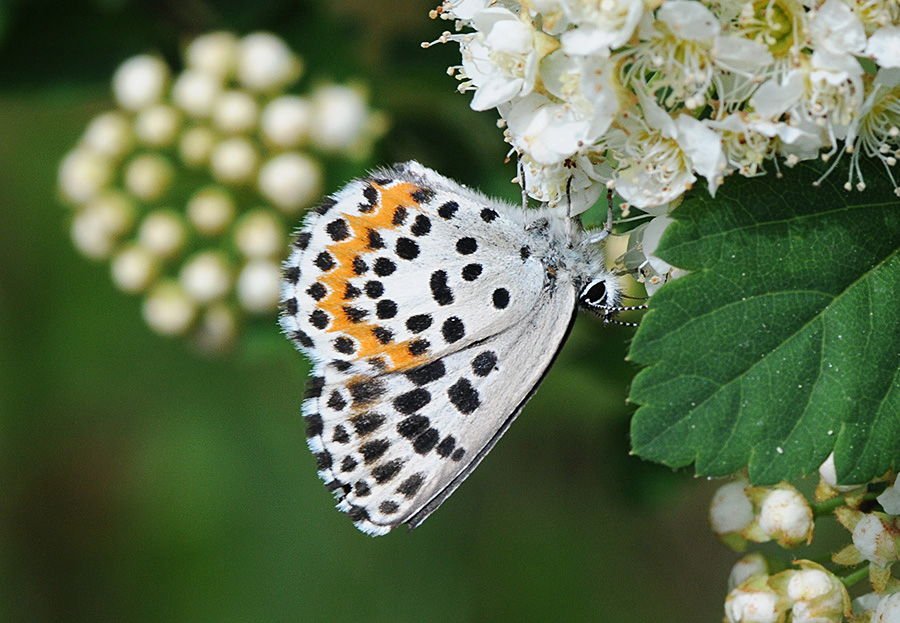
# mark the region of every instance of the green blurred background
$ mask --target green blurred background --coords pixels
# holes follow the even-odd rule
[[[209,29],[269,30],[283,37],[308,63],[304,85],[319,79],[360,79],[369,86],[374,106],[390,114],[392,125],[371,162],[386,163],[414,158],[474,187],[517,201],[513,165],[503,165],[506,149],[491,113],[473,113],[444,68],[460,61],[456,46],[419,47],[451,25],[427,19],[435,0],[302,2],[262,1],[0,0],[0,515],[0,619],[11,621],[685,621],[720,621],[727,573],[734,556],[719,545],[706,527],[707,504],[715,486],[628,456],[626,392],[634,369],[623,360],[632,331],[583,316],[543,387],[505,438],[460,490],[418,530],[373,539],[360,533],[338,512],[316,476],[298,415],[307,362],[278,334],[274,322],[259,326],[231,358],[199,358],[184,342],[159,338],[142,322],[138,300],[115,291],[106,265],[90,263],[73,250],[56,190],[56,166],[93,116],[114,106],[108,83],[115,68],[132,54],[159,52],[178,68],[179,49],[191,36]],[[360,163],[358,171],[329,171],[329,192],[370,163]]]

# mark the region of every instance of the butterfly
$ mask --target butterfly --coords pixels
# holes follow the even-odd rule
[[[590,309],[608,321],[622,308],[620,279],[607,269],[593,238],[558,208],[525,209],[487,197],[410,160],[353,181],[307,214],[284,266],[280,323],[286,336],[312,361],[313,368],[302,408],[308,444],[315,457],[319,475],[338,500],[337,506],[365,533],[381,536],[400,524],[417,527],[460,485],[503,435],[537,389],[568,336],[579,308]]]

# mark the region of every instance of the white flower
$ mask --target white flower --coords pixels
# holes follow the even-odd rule
[[[884,519],[873,513],[869,513],[863,516],[858,522],[852,532],[853,544],[863,558],[881,567],[886,567],[898,560],[898,553],[896,547],[895,540],[898,530]]]
[[[863,26],[849,6],[840,0],[828,0],[812,13],[809,22],[809,30],[810,38],[816,50],[820,50],[835,54],[861,54],[866,45],[866,34]]]
[[[582,213],[591,207],[605,190],[604,186],[588,176],[589,166],[582,164],[583,158],[548,165],[540,164],[527,154],[520,157],[520,162],[524,175],[523,187],[529,196],[550,206],[565,209],[568,216],[574,216]]]
[[[629,118],[628,132],[622,147],[623,157],[617,170],[616,189],[629,204],[639,208],[650,207],[671,201],[691,187],[696,179],[694,172],[706,177],[710,193],[714,194],[725,168],[725,160],[719,135],[700,121],[683,114],[674,119],[649,98],[641,97],[644,121],[633,115]]]
[[[584,147],[591,145],[597,136],[592,131],[592,118],[568,103],[556,104],[544,95],[531,94],[520,99],[505,112],[511,141],[514,146],[526,153],[539,164],[550,165],[561,163]]]
[[[441,10],[444,15],[462,20],[471,20],[477,12],[485,9],[488,5],[493,3],[493,0],[442,0]]]
[[[253,260],[243,268],[238,278],[236,287],[238,299],[243,307],[251,312],[262,313],[273,311],[277,306],[279,301],[282,277],[280,268],[277,263],[267,260]]]
[[[814,526],[812,510],[804,497],[795,489],[786,484],[770,491],[765,496],[759,510],[758,524],[763,533],[776,540],[784,547],[795,547],[803,543],[808,543],[811,539]]]
[[[210,167],[215,178],[223,183],[232,184],[242,184],[250,181],[256,172],[259,158],[256,148],[246,137],[233,137],[219,142],[212,150],[210,156]]]
[[[843,138],[855,115],[859,113],[863,100],[862,68],[854,57],[848,54],[839,55],[817,50],[812,54],[806,105],[807,112],[816,119],[817,123],[826,127],[831,133],[831,145],[836,144],[835,138]]]
[[[537,71],[537,63],[540,56],[534,40],[542,34],[510,11],[497,5],[476,12],[472,20],[479,33],[461,38],[460,44],[464,73],[476,90],[471,105],[472,110],[487,110],[519,96],[527,95],[532,89]]]
[[[145,299],[143,306],[143,316],[148,325],[156,332],[168,336],[181,335],[189,329],[196,315],[196,307],[180,286],[175,281],[167,280],[156,284]]]
[[[252,90],[266,92],[280,88],[297,79],[302,71],[302,65],[300,61],[280,38],[270,33],[254,33],[244,37],[238,42],[237,59],[237,77],[242,84]]]
[[[220,251],[202,251],[189,258],[183,265],[179,274],[179,282],[187,295],[196,303],[204,304],[223,298],[229,291],[232,284],[232,276],[230,266]]]
[[[896,623],[900,622],[900,593],[895,592],[882,597],[873,613],[870,623]]]
[[[131,110],[138,110],[156,103],[161,100],[168,82],[169,74],[168,66],[159,58],[149,55],[139,55],[124,62],[114,73],[112,86],[117,101],[124,108]]]
[[[900,516],[900,480],[895,479],[891,486],[886,489],[882,494],[877,497],[877,501],[888,515]]]
[[[310,205],[321,195],[322,175],[319,165],[309,157],[295,152],[287,152],[272,158],[260,168],[258,182],[260,192],[275,205],[287,214],[292,214]]]
[[[307,140],[313,121],[312,104],[306,99],[298,96],[284,95],[273,100],[263,109],[260,121],[260,128],[263,138],[277,147],[290,148],[300,146]]]
[[[630,39],[644,12],[645,8],[643,0],[609,0],[602,2],[583,2],[579,0],[565,0],[560,3],[568,22],[576,26],[563,33],[560,39],[566,53],[579,55],[608,54],[609,50],[621,47]]]
[[[877,30],[868,40],[865,50],[865,55],[875,60],[882,69],[889,68],[896,68],[900,67],[900,26],[896,25],[888,25]]]

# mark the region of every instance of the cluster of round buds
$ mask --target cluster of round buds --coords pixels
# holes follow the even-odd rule
[[[299,212],[314,203],[323,190],[323,158],[364,159],[386,126],[382,115],[371,111],[360,88],[326,84],[303,96],[287,93],[302,75],[303,63],[279,37],[263,32],[240,37],[218,31],[194,39],[184,50],[185,69],[176,76],[157,55],[139,55],[124,62],[114,73],[112,87],[118,108],[92,119],[76,147],[63,158],[58,175],[60,195],[72,208],[71,236],[77,249],[90,259],[109,260],[113,282],[122,291],[144,296],[143,315],[151,328],[162,335],[191,336],[204,351],[222,351],[235,342],[242,318],[254,315],[273,316],[279,300],[280,265],[287,248],[287,235]]]
[[[710,521],[713,531],[723,543],[735,550],[744,550],[748,541],[760,543],[775,540],[781,547],[792,548],[811,542],[814,528],[813,512],[806,498],[794,487],[786,483],[781,483],[772,487],[752,487],[744,480],[739,479],[722,486],[713,497],[710,509]]]
[[[730,173],[758,176],[775,157],[792,167],[797,161],[842,153],[880,160],[891,174],[900,154],[900,4],[893,0],[620,0],[446,0],[431,15],[455,21],[457,33],[445,32],[435,43],[455,42],[461,49],[461,65],[450,69],[460,81],[459,90],[473,92],[472,109],[496,109],[502,117],[506,140],[518,154],[524,176],[520,182],[531,197],[552,204],[562,203],[574,215],[592,205],[605,189],[613,186],[626,202],[640,209],[663,205],[679,197],[702,176],[712,195]],[[858,189],[865,187],[858,167],[851,167]]]
[[[730,590],[725,603],[726,620],[730,623],[781,623],[790,616],[791,623],[839,623],[850,614],[850,600],[846,589],[840,579],[820,565],[808,560],[799,560],[795,564],[798,568],[787,569],[770,575],[767,564],[758,554],[755,560],[749,561],[739,561],[732,573],[732,579],[737,580]]]

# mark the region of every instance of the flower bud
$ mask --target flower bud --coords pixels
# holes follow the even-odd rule
[[[257,104],[254,98],[246,92],[233,90],[222,94],[215,103],[213,109],[213,119],[217,127],[222,131],[228,134],[249,132],[255,128],[259,113]]]
[[[139,140],[147,146],[156,147],[165,147],[171,145],[175,140],[181,125],[181,118],[178,112],[174,107],[163,104],[157,104],[144,109],[137,115],[134,125],[134,131]]]
[[[713,532],[728,545],[736,549],[743,549],[745,542],[740,533],[753,521],[753,512],[752,503],[745,493],[745,489],[748,485],[747,481],[739,480],[724,485],[718,489],[712,499],[710,508],[709,519]]]
[[[203,304],[220,299],[228,293],[232,284],[232,273],[228,263],[219,251],[201,251],[186,261],[179,274],[179,282],[186,294],[196,303]]]
[[[238,44],[237,63],[237,77],[242,84],[252,90],[263,92],[274,90],[294,81],[301,75],[302,64],[281,39],[269,33],[253,33],[242,38]]]
[[[239,275],[236,288],[238,299],[243,307],[251,312],[258,313],[270,312],[276,309],[280,298],[281,280],[281,271],[277,263],[265,260],[253,260],[246,264]]]
[[[142,310],[145,321],[156,332],[166,336],[174,336],[184,334],[190,327],[196,315],[196,307],[187,295],[177,283],[169,279],[158,283],[154,286],[144,301]]]
[[[248,258],[255,259],[275,258],[282,254],[285,246],[285,233],[281,221],[270,210],[258,209],[243,215],[235,227],[234,233],[235,245],[239,252]]]
[[[231,33],[219,31],[206,34],[197,37],[186,47],[185,56],[188,66],[192,69],[221,78],[225,78],[233,72],[236,63],[238,42],[237,38]]]
[[[744,582],[730,591],[726,599],[725,606],[726,620],[730,623],[779,623],[784,620],[784,615],[790,604],[772,588],[767,583],[768,577],[764,575],[753,575]]]
[[[258,181],[260,192],[286,214],[292,214],[312,204],[321,194],[322,174],[317,163],[307,156],[294,152],[287,152],[272,158],[260,168]]]
[[[759,552],[753,552],[742,556],[733,566],[730,572],[728,580],[728,586],[730,590],[741,584],[754,575],[767,575],[769,572],[769,565],[764,555]]]
[[[179,154],[182,160],[190,167],[197,168],[205,165],[208,161],[211,153],[216,141],[216,136],[214,132],[208,128],[201,126],[193,126],[185,131],[182,135],[179,144]]]
[[[116,100],[124,108],[136,111],[156,103],[161,99],[165,91],[169,75],[169,70],[166,64],[159,58],[149,55],[139,55],[124,62],[115,72],[113,78],[113,89]]]
[[[255,148],[245,137],[234,137],[219,142],[213,149],[210,156],[210,164],[214,177],[221,182],[231,184],[242,184],[250,180],[255,175],[258,162],[258,155]]]
[[[364,134],[369,116],[365,101],[359,92],[351,87],[338,85],[330,85],[318,89],[312,98],[313,108],[313,122],[310,128],[311,140],[320,148],[328,151],[349,150]]]
[[[167,259],[177,254],[183,247],[187,238],[186,228],[183,219],[170,210],[158,210],[147,215],[144,219],[139,228],[137,237],[140,244],[156,256]]]
[[[131,125],[124,114],[117,112],[108,112],[97,116],[89,124],[82,136],[81,143],[87,148],[108,158],[117,160],[127,154],[132,148],[134,141]]]
[[[230,193],[221,187],[212,186],[200,190],[193,195],[187,205],[187,214],[192,225],[202,234],[209,236],[215,236],[221,234],[231,223],[236,212],[236,207]]]
[[[113,168],[107,157],[96,151],[84,147],[80,147],[68,153],[60,165],[58,179],[60,192],[64,199],[74,203],[82,203],[87,201],[112,180]]]
[[[807,501],[796,489],[786,484],[782,484],[764,494],[758,517],[758,527],[765,534],[774,539],[783,547],[792,548],[811,541],[814,527],[812,510]]]
[[[158,267],[156,259],[152,253],[139,244],[130,244],[119,250],[113,258],[111,264],[111,273],[114,284],[121,290],[128,293],[138,293],[144,291],[156,277],[158,273]]]
[[[172,99],[177,106],[193,117],[201,119],[209,117],[222,89],[221,79],[216,75],[202,71],[189,69],[180,74],[173,84],[172,91]]]
[[[237,322],[233,313],[226,304],[216,303],[206,309],[199,320],[194,337],[194,342],[199,349],[207,353],[215,354],[223,352],[229,349],[237,336]]]
[[[276,147],[287,148],[298,147],[306,142],[312,123],[312,106],[306,98],[290,95],[284,95],[273,100],[263,109],[260,121],[260,128],[264,139]]]
[[[849,614],[849,597],[841,581],[822,567],[809,561],[800,561],[801,570],[790,571],[786,589],[787,596],[793,603],[791,607],[792,619],[793,623],[842,623],[845,613]]]
[[[152,202],[161,198],[169,188],[174,176],[173,166],[162,156],[158,154],[142,154],[131,159],[126,166],[124,174],[125,187],[136,197],[148,202]]]

